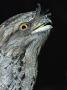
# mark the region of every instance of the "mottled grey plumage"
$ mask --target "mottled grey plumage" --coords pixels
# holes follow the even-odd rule
[[[24,13],[19,14],[9,19],[0,25],[0,90],[33,90],[33,86],[36,80],[37,72],[37,57],[40,51],[41,47],[46,40],[50,32],[50,30],[52,27],[53,26],[49,25],[46,24],[52,21],[46,16],[48,15],[40,15],[40,6],[39,9],[38,9],[35,11]],[[20,27],[21,23],[26,23],[28,24],[28,28],[24,29],[22,27],[22,31]]]

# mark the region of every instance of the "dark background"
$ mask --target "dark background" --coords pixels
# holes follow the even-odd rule
[[[53,27],[55,27],[52,30],[50,35],[47,41],[46,42],[46,43],[42,49],[40,54],[38,58],[39,62],[39,66],[38,69],[39,71],[36,84],[35,85],[34,90],[59,90],[64,89],[62,90],[67,90],[67,60],[66,62],[67,58],[67,42],[66,44],[67,40],[66,38],[67,34],[67,4],[65,0],[0,0],[0,23],[1,23],[5,20],[12,16],[22,12],[22,13],[25,12],[35,10],[36,6],[37,8],[37,3],[40,3],[42,7],[43,12],[44,10],[49,8],[49,9],[52,14]]]

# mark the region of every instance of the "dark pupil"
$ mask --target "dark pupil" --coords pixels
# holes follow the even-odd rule
[[[26,26],[22,26],[22,29],[26,29]]]

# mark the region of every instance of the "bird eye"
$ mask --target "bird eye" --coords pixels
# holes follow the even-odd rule
[[[19,29],[22,30],[27,30],[29,28],[29,24],[27,23],[23,23],[19,25]]]

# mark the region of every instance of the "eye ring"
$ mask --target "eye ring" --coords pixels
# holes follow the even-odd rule
[[[19,25],[19,29],[22,30],[27,30],[29,28],[29,24],[27,23],[22,23]]]

